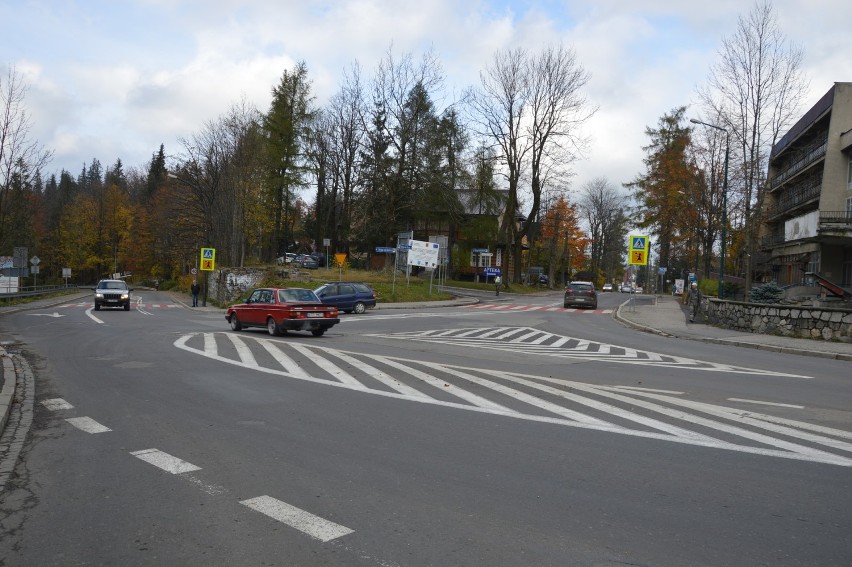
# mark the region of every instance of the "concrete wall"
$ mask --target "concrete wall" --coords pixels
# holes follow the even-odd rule
[[[833,308],[759,304],[710,299],[706,306],[705,316],[711,324],[739,331],[845,342],[852,342],[852,309]]]
[[[220,305],[227,305],[232,303],[247,290],[257,286],[269,273],[268,269],[262,268],[227,268],[216,270],[209,275],[209,283],[208,297]]]

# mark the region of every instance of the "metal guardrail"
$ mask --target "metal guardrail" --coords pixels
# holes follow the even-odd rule
[[[66,285],[24,286],[16,289],[0,287],[0,299],[9,299],[38,296],[65,291],[75,291],[79,289],[77,285]]]

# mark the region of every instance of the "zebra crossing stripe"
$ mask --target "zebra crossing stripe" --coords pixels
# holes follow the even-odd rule
[[[339,382],[336,374],[320,378],[251,365],[248,357],[237,354],[238,361],[207,353],[207,336],[195,339],[203,348],[186,346],[188,340],[201,334],[197,333],[184,336],[175,341],[175,346],[229,363],[260,371],[367,392],[372,394],[495,414],[533,421],[594,429],[639,437],[783,458],[852,467],[852,433],[816,425],[679,398],[684,393],[627,386],[606,386],[581,383],[556,377],[543,377],[514,372],[466,367],[371,354],[347,352],[322,346],[281,343],[280,348],[292,349],[310,358],[312,364],[321,359],[334,359],[344,362],[365,375],[357,385]],[[412,379],[459,399],[464,403],[442,400],[412,389],[406,392],[401,386]],[[375,379],[392,388],[393,392],[368,387],[362,380]],[[565,405],[574,404],[613,418],[608,420]],[[467,383],[493,393],[490,397],[468,391]],[[544,411],[547,415],[515,409],[520,404]],[[339,366],[331,362],[316,366],[324,373]],[[672,363],[711,364],[672,357]],[[392,368],[399,371],[396,379],[379,368]],[[512,401],[511,408],[493,397],[499,395]],[[639,429],[620,425],[618,421],[635,423]],[[498,332],[504,334],[512,328],[500,327]],[[253,339],[260,344],[269,339]]]

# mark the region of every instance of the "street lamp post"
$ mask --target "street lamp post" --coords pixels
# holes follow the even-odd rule
[[[723,190],[722,198],[721,237],[718,295],[719,299],[724,299],[724,280],[725,258],[726,235],[727,213],[727,198],[729,157],[730,149],[730,132],[726,128],[694,119],[690,119],[690,122],[703,125],[724,132],[726,137],[726,145],[724,165]]]

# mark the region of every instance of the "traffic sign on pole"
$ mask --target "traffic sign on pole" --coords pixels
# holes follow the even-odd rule
[[[629,264],[634,265],[648,265],[648,258],[649,244],[648,237],[644,235],[630,235],[629,240]]]

